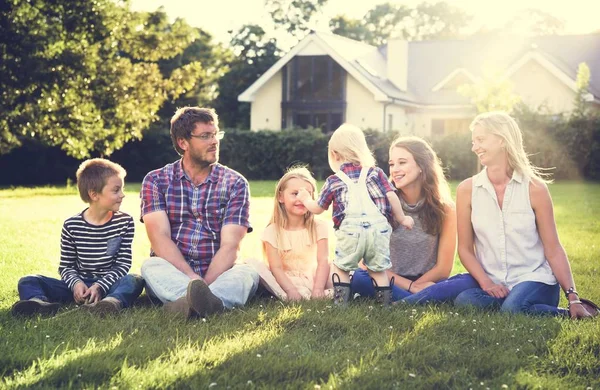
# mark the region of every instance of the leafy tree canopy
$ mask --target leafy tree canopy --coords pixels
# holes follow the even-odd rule
[[[19,146],[24,138],[35,138],[49,146],[59,146],[73,157],[84,158],[93,153],[109,155],[129,140],[141,138],[144,131],[156,117],[156,113],[167,99],[171,100],[193,89],[203,70],[199,61],[193,61],[181,66],[164,67],[161,73],[160,62],[179,56],[198,36],[198,32],[181,20],[169,23],[163,10],[150,13],[131,12],[126,3],[109,0],[96,0],[82,2],[33,0],[27,1],[13,0],[4,3],[0,21],[0,94],[0,110],[3,114],[0,120],[0,154]]]
[[[470,22],[471,17],[462,10],[445,2],[430,3],[424,2],[412,8],[401,4],[385,3],[377,5],[366,13],[362,20],[352,19],[342,15],[334,18],[330,21],[330,28],[333,33],[362,41],[377,46],[384,44],[391,38],[410,40],[418,40],[448,38],[459,37],[461,29]]]
[[[263,28],[257,25],[245,25],[232,35],[230,45],[232,51],[228,72],[221,77],[218,82],[219,95],[215,103],[215,107],[224,127],[250,128],[250,113],[249,104],[239,102],[236,98],[274,64],[281,56],[275,40],[267,37]]]

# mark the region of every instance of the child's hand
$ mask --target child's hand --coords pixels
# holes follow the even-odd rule
[[[95,283],[93,285],[89,287],[83,296],[85,299],[85,303],[88,304],[92,304],[97,302],[101,300],[102,298],[102,291],[100,285],[99,285]]]
[[[408,216],[406,216],[400,221],[399,221],[401,225],[408,229],[412,229],[414,225],[414,221],[412,217]]]
[[[324,290],[322,289],[313,289],[311,296],[312,299],[320,299],[325,298]]]
[[[311,199],[311,196],[309,192],[304,188],[300,188],[297,195],[297,199],[304,203],[306,201]]]
[[[81,304],[85,303],[85,299],[84,295],[87,291],[88,289],[84,282],[79,281],[81,282],[77,282],[73,289],[73,296],[74,300],[77,304]]]
[[[299,293],[297,290],[292,290],[294,291],[286,292],[288,301],[301,301],[303,298]]]

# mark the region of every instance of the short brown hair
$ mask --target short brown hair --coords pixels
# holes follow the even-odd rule
[[[122,178],[126,177],[126,171],[121,165],[102,158],[92,158],[81,163],[76,173],[77,185],[81,199],[87,203],[91,203],[92,201],[89,194],[90,191],[100,193],[106,184],[108,178],[115,176]]]
[[[191,139],[191,134],[195,128],[197,123],[209,124],[213,124],[218,128],[218,116],[214,109],[197,107],[183,107],[178,109],[171,119],[170,124],[171,124],[170,133],[173,145],[176,151],[182,156],[184,152],[177,143],[178,138]]]

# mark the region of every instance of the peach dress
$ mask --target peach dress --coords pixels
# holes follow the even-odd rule
[[[312,292],[317,265],[317,242],[311,244],[309,233],[307,229],[293,231],[287,230],[282,230],[282,247],[281,261],[283,269],[286,275],[295,286],[302,297],[306,299],[310,299]],[[287,295],[279,285],[272,274],[268,269],[267,259],[265,259],[262,266],[258,264],[259,272],[263,285],[276,296],[281,299],[286,299]],[[264,231],[261,239],[263,243],[268,243],[278,250],[275,225],[271,224]],[[315,219],[316,227],[316,235],[317,241],[324,239],[328,239],[328,227],[326,222]]]

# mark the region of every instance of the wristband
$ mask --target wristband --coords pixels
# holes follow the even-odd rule
[[[410,292],[412,292],[410,290],[412,286],[412,285],[414,282],[415,281],[411,281],[411,283],[410,283],[407,291]]]
[[[569,299],[569,294],[574,294],[578,296],[579,296],[577,292],[574,287],[570,287],[570,288],[564,291],[565,293],[566,298]]]

